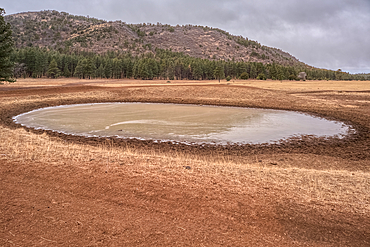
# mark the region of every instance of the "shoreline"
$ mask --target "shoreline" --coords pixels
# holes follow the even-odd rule
[[[39,130],[45,130],[67,135],[72,136],[77,136],[89,138],[93,137],[106,138],[114,138],[126,140],[145,141],[153,141],[153,143],[164,143],[171,142],[175,145],[179,144],[199,146],[211,145],[214,146],[232,146],[255,145],[264,145],[264,146],[272,144],[286,143],[290,140],[301,140],[306,137],[311,137],[317,139],[345,139],[355,135],[356,131],[354,127],[351,125],[346,124],[337,120],[331,120],[308,113],[304,113],[297,111],[287,111],[274,109],[245,107],[225,106],[194,104],[161,103],[123,102],[102,102],[100,103],[91,103],[73,104],[54,106],[35,109],[12,117],[14,123],[28,129]],[[304,116],[308,116],[312,118],[318,119],[342,125],[346,130],[336,134],[324,134],[320,135],[312,134],[291,134],[290,137],[285,137],[278,139],[277,138],[262,142],[250,141],[252,142],[242,141],[223,140],[217,141],[192,141],[173,139],[158,139],[150,137],[146,138],[138,136],[121,136],[117,134],[99,135],[89,135],[86,130],[79,134],[73,133],[68,133],[68,131],[56,130],[52,129],[49,127],[34,127],[20,121],[19,118],[27,114],[39,111],[49,110],[61,108],[66,108],[78,106],[84,106],[103,105],[103,104],[107,105],[120,104],[141,104],[164,105],[187,106],[191,106],[219,108],[228,108],[241,109],[239,108],[254,110],[262,110],[285,113],[290,112]]]
[[[317,110],[316,107],[298,106],[279,106],[269,107],[270,102],[267,104],[244,104],[236,101],[223,102],[220,100],[188,99],[174,98],[160,98],[124,97],[117,95],[121,90],[130,90],[126,88],[111,88],[75,86],[69,87],[67,91],[71,91],[78,95],[81,91],[104,92],[114,94],[111,96],[97,96],[92,99],[89,97],[76,99],[72,96],[63,99],[51,100],[46,99],[42,100],[33,101],[29,103],[20,105],[12,105],[8,108],[2,108],[0,111],[1,118],[0,120],[3,125],[13,129],[20,128],[24,128],[34,133],[39,134],[45,133],[50,136],[59,138],[70,142],[83,144],[87,143],[94,146],[100,145],[108,140],[119,146],[127,146],[133,148],[141,148],[174,152],[196,153],[202,156],[215,152],[227,156],[239,158],[251,154],[276,154],[281,153],[312,154],[325,155],[342,158],[356,160],[366,159],[370,158],[370,152],[363,153],[364,147],[370,145],[370,132],[366,124],[370,125],[367,120],[359,119],[360,121],[354,122],[353,116],[350,111],[341,112],[340,116],[339,114],[331,109],[323,109]],[[113,137],[91,137],[77,136],[55,132],[56,131],[27,128],[15,123],[12,118],[20,114],[41,108],[75,104],[112,103],[117,102],[130,103],[190,104],[235,107],[242,107],[291,111],[303,113],[333,121],[340,121],[353,127],[356,131],[342,139],[336,138],[332,138],[305,136],[301,138],[290,138],[279,143],[215,145],[211,144],[191,145],[181,143],[173,145],[170,141],[158,143],[154,140],[125,139]],[[133,90],[139,90],[150,91],[150,87],[133,87]],[[194,86],[177,86],[174,88],[185,88]],[[260,89],[243,88],[244,90],[251,91]],[[197,87],[212,88],[212,86],[199,86]],[[163,89],[168,87],[163,86],[155,88]],[[218,88],[225,88],[221,84]]]

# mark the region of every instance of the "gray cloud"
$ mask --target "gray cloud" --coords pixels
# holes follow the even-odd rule
[[[37,2],[24,0],[6,0],[1,4],[8,14],[36,10],[53,9],[79,15],[87,15],[101,19],[110,20],[120,20],[130,23],[165,23],[173,25],[180,24],[190,24],[217,27],[237,35],[241,35],[257,41],[265,45],[279,48],[292,54],[302,61],[316,67],[345,70],[353,73],[360,72],[370,72],[370,24],[370,0],[312,0],[308,1],[292,0],[282,0],[278,1],[268,0],[190,0],[186,1],[172,0],[138,0],[134,1],[120,0],[74,0],[56,1],[42,0]]]

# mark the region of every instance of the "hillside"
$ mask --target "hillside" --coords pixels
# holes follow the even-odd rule
[[[90,51],[101,54],[110,51],[118,51],[138,55],[144,53],[155,53],[155,48],[167,49],[176,52],[182,52],[193,57],[213,60],[230,60],[269,63],[276,63],[284,65],[293,65],[302,64],[299,60],[287,53],[275,48],[264,46],[247,38],[232,35],[222,30],[208,27],[187,25],[181,26],[172,26],[159,23],[155,24],[127,24],[121,21],[109,22],[88,17],[76,16],[63,12],[47,10],[38,12],[27,12],[5,16],[5,20],[12,25],[14,41],[17,47],[34,46],[52,48],[60,50],[79,50]]]

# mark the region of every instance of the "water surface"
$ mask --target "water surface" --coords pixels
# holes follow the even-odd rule
[[[222,144],[233,143],[246,144],[269,143],[301,135],[314,135],[320,137],[338,136],[342,137],[348,133],[350,127],[339,122],[331,121],[296,112],[264,109],[191,105],[165,104],[139,103],[100,103],[98,104],[83,104],[43,108],[19,115],[14,117],[14,121],[27,127],[50,130],[68,134],[95,137],[115,136],[125,138],[133,138],[190,143],[211,143]]]

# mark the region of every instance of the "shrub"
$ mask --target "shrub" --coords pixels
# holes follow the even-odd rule
[[[230,75],[229,77],[228,75],[226,78],[227,81],[230,81],[231,79]]]
[[[266,75],[264,73],[260,73],[259,75],[258,73],[257,79],[262,80],[266,80]]]
[[[247,72],[243,72],[240,76],[240,79],[245,80],[249,79],[249,76]]]

